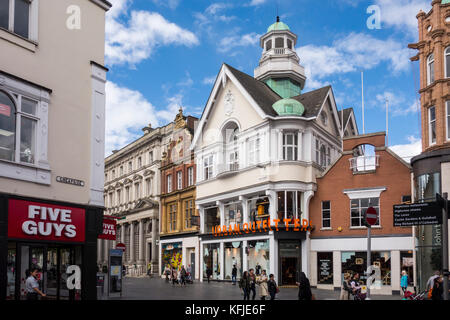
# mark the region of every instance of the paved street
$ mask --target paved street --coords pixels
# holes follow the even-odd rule
[[[123,283],[124,289],[122,299],[116,294],[108,299],[113,300],[117,299],[130,300],[240,300],[243,298],[237,285],[235,287],[230,283],[213,282],[207,283],[194,282],[194,283],[185,287],[173,286],[160,279],[144,277],[142,278],[134,278],[126,277]],[[318,300],[337,300],[339,297],[339,292],[313,289],[313,292]],[[297,300],[297,288],[280,288],[280,292],[276,297],[280,300]],[[382,296],[372,295],[373,300],[401,300],[400,296]]]

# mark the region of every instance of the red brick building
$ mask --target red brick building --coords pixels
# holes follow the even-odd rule
[[[400,291],[400,278],[401,270],[406,269],[413,279],[413,247],[412,228],[393,227],[393,205],[411,200],[411,166],[385,146],[385,132],[343,138],[343,154],[317,181],[317,191],[310,203],[310,215],[311,223],[315,228],[311,233],[311,284],[320,288],[340,289],[344,273],[360,273],[363,280],[366,267],[367,229],[363,223],[363,216],[368,207],[374,207],[380,215],[376,225],[372,227],[372,262],[380,267],[382,287],[378,293],[387,294]]]

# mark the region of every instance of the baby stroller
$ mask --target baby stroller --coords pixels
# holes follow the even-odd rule
[[[367,293],[361,293],[361,288],[357,288],[355,292],[353,294],[355,302],[356,301],[363,301],[365,300],[367,295],[365,294]]]
[[[406,291],[404,294],[404,298],[401,300],[424,300],[426,295],[427,291],[421,292],[423,293],[416,294],[410,291]]]

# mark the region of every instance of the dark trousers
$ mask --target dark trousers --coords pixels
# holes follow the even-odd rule
[[[208,283],[210,283],[210,275],[207,276]]]
[[[232,278],[232,284],[235,285],[236,283],[236,276],[233,275]]]
[[[254,293],[252,295],[252,300],[255,300],[256,293],[256,289],[254,285],[250,287],[250,292]]]
[[[275,300],[275,297],[276,293],[270,293],[270,300]]]
[[[244,295],[244,300],[250,300],[250,289],[243,288],[245,289],[243,289]]]

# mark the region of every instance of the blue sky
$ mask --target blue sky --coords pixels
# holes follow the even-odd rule
[[[407,157],[420,153],[420,116],[416,103],[419,80],[418,63],[408,59],[416,54],[406,46],[417,41],[417,22],[415,17],[421,8],[427,12],[430,8],[431,0],[375,0],[371,1],[355,0],[322,1],[306,0],[251,0],[218,2],[201,0],[112,0],[113,7],[107,15],[106,34],[106,64],[109,69],[107,88],[107,125],[106,154],[127,144],[142,134],[141,128],[151,123],[153,127],[165,124],[173,120],[181,104],[186,113],[199,117],[207,100],[215,78],[223,61],[251,75],[261,56],[262,50],[259,46],[259,38],[276,19],[277,9],[281,18],[298,37],[297,51],[308,76],[304,93],[331,83],[339,108],[354,107],[359,128],[362,133],[361,96],[361,71],[364,71],[365,97],[365,132],[385,131],[385,97],[389,100],[390,109],[389,132],[389,145],[402,156]],[[366,9],[374,4],[380,9],[381,29],[368,29],[366,22],[371,15]]]

